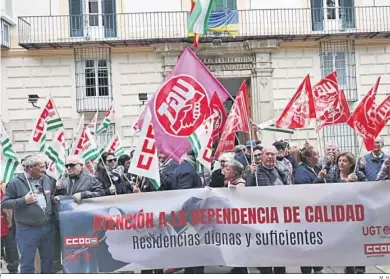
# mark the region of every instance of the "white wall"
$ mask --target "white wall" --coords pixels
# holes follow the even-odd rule
[[[302,1],[303,0],[285,0],[267,1],[253,0],[249,0],[251,9],[278,9],[297,8],[303,8]]]
[[[182,1],[180,0],[130,0],[124,1],[126,0],[120,0],[125,2],[123,2],[123,3],[125,7],[123,12],[126,13],[150,12],[154,12],[175,11],[181,11],[182,9]]]

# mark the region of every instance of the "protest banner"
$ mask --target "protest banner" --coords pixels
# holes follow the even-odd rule
[[[61,235],[63,241],[64,273],[87,273],[121,271],[137,269],[152,269],[199,266],[244,266],[248,267],[269,266],[368,266],[389,264],[390,260],[390,189],[388,181],[374,182],[347,183],[316,185],[303,185],[214,189],[208,188],[111,196],[84,200],[78,205],[69,198],[62,197],[59,211]]]

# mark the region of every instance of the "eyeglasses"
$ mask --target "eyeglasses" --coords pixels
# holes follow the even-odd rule
[[[116,162],[117,160],[117,158],[115,158],[107,160],[107,162],[112,163],[112,162]]]
[[[261,154],[254,154],[254,157],[261,157]]]
[[[79,164],[70,163],[68,164],[66,164],[65,167],[68,168],[72,168],[76,166],[77,165]]]

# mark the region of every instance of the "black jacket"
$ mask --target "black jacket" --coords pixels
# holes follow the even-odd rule
[[[223,174],[222,173],[222,169],[217,169],[219,170],[216,170],[212,173],[210,187],[215,188],[221,188],[225,186],[225,178]]]
[[[185,189],[200,188],[201,186],[201,179],[199,175],[195,169],[189,162],[185,161],[182,161],[176,169],[173,175],[172,184],[172,190]]]
[[[256,186],[256,176],[255,176],[257,173],[257,178],[258,186],[273,186],[276,179],[271,170],[268,169],[261,165],[258,165],[257,170],[254,175],[252,173],[247,176],[246,185],[247,186]],[[281,179],[284,185],[287,185],[288,183],[287,175],[282,171],[275,166],[274,168],[275,168],[279,176],[279,179]]]

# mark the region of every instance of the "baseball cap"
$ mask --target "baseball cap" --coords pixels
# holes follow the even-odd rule
[[[257,146],[256,141],[247,141],[245,145],[247,148],[252,147],[256,147]]]
[[[245,148],[245,146],[243,145],[238,145],[236,146],[235,147],[234,152],[236,152],[236,153],[244,150]]]

